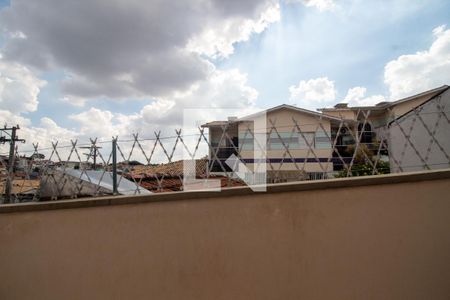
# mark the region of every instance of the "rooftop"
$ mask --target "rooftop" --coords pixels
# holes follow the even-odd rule
[[[246,116],[234,120],[222,121],[214,121],[203,124],[202,127],[212,127],[225,126],[232,123],[238,122],[242,122],[247,121],[256,117],[262,114],[265,114],[279,110],[284,109],[292,110],[293,111],[308,114],[317,117],[321,119],[326,119],[332,121],[341,121],[341,118],[336,117],[320,112],[313,111],[306,109],[287,104],[283,104]]]
[[[414,95],[394,101],[386,101],[380,102],[372,106],[355,106],[349,107],[347,103],[337,103],[334,107],[330,108],[321,108],[317,110],[324,112],[330,111],[349,110],[359,110],[363,109],[368,110],[368,109],[373,110],[383,110],[390,107],[409,101],[414,100],[418,98],[425,97],[429,97],[429,99],[433,98],[438,95],[447,90],[450,87],[447,85],[443,85],[443,86],[436,88]]]

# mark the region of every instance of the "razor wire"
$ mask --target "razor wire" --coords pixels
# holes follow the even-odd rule
[[[324,115],[314,116],[315,122],[304,122],[297,116],[293,116],[290,124],[267,115],[266,144],[261,146],[256,140],[251,121],[233,120],[209,127],[205,126],[197,128],[195,133],[184,134],[182,129],[175,129],[173,135],[163,136],[160,131],[155,131],[151,137],[143,138],[134,133],[131,138],[121,139],[114,137],[110,140],[89,139],[83,142],[75,139],[65,143],[61,141],[51,141],[43,148],[37,143],[32,143],[32,149],[17,146],[15,150],[16,165],[11,173],[8,167],[8,158],[0,151],[0,203],[4,203],[6,181],[12,182],[11,202],[38,201],[68,199],[83,197],[95,197],[116,194],[134,195],[164,192],[183,191],[183,162],[194,161],[192,173],[199,179],[219,179],[222,187],[245,185],[245,181],[226,161],[232,154],[251,170],[262,164],[266,164],[266,183],[272,183],[303,180],[316,180],[339,177],[347,177],[433,169],[450,167],[450,129],[449,106],[438,97],[431,105],[417,107],[401,117],[392,119],[380,126],[374,124],[370,110],[357,110],[355,121]],[[117,164],[113,169],[112,160],[112,143],[115,138]],[[264,151],[265,157],[253,157],[249,155],[255,147]],[[117,176],[113,177],[113,170],[117,170]],[[117,178],[117,182],[112,182],[113,178]],[[119,190],[114,192],[113,186]]]

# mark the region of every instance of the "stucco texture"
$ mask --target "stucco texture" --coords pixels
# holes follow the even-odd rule
[[[450,179],[441,179],[418,182],[273,193],[259,193],[196,199],[70,209],[5,213],[0,215],[0,299],[450,299]]]

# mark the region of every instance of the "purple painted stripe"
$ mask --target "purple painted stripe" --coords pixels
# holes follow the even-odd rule
[[[292,159],[290,158],[267,158],[265,159],[241,159],[242,162],[247,163],[259,163],[257,162],[262,163],[264,162],[269,163],[292,163]],[[294,158],[293,160],[297,163],[302,163],[306,161],[308,163],[324,163],[328,162],[329,158]],[[337,158],[338,157],[334,157],[330,159],[330,162],[336,164],[342,164],[342,163],[341,159]],[[345,157],[342,159],[345,163],[350,163],[351,159],[351,157]],[[221,162],[225,162],[225,159],[221,159]]]

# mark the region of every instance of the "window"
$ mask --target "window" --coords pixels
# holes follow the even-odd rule
[[[298,150],[319,149],[331,149],[331,141],[325,132],[321,131],[313,132],[305,132],[301,133],[295,132],[274,132],[272,131],[267,139],[267,150],[284,150],[287,148],[290,150]],[[239,132],[239,145],[241,150],[254,150],[254,139],[252,134],[247,132],[246,136],[244,132]]]
[[[355,142],[352,136],[350,135],[342,135],[342,145],[344,146],[351,145],[355,144]]]
[[[309,147],[314,148],[314,133],[308,132],[301,134],[297,132],[292,133],[290,132],[280,132],[277,134],[276,132],[272,132],[269,139],[268,144],[268,150],[284,150],[287,148],[291,150],[309,149]]]
[[[330,149],[331,147],[331,141],[329,137],[329,134],[325,133],[323,130],[319,130],[316,132],[315,139],[315,147],[318,149]]]
[[[309,149],[311,146],[311,150],[315,148],[315,134],[310,132],[305,132],[307,133],[299,134],[298,141],[299,139],[299,145],[298,149]]]
[[[237,148],[244,150],[253,150],[254,148],[254,141],[253,134],[254,133],[246,131],[248,132],[239,132],[239,139],[238,143],[239,147]]]
[[[365,124],[361,123],[358,126],[358,133],[361,137],[360,143],[371,143],[373,138],[373,134],[371,125],[368,123]]]

